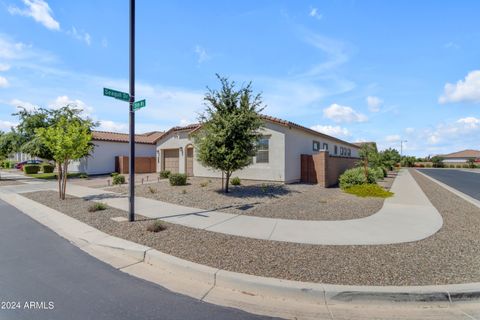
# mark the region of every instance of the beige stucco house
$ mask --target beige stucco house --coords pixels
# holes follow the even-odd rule
[[[313,130],[295,123],[263,115],[264,124],[258,150],[250,166],[233,174],[243,179],[274,181],[289,183],[301,181],[301,154],[310,155],[326,151],[333,157],[358,158],[359,147],[351,143]],[[212,170],[205,167],[196,160],[194,142],[191,133],[199,128],[198,124],[181,127],[175,127],[167,131],[157,140],[156,149],[157,171],[168,170],[175,173],[185,173],[190,176],[207,177],[221,177],[221,172]]]

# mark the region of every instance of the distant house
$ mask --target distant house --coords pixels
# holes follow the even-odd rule
[[[443,158],[443,162],[446,163],[465,163],[470,159],[472,159],[477,162],[480,162],[480,150],[467,149],[465,150],[464,150],[448,154],[440,155],[439,156]]]
[[[364,145],[371,145],[372,147],[376,151],[378,151],[376,142],[371,141],[367,141],[365,142],[358,142],[352,143],[355,145],[359,147],[360,148]]]
[[[252,160],[252,164],[240,171],[233,174],[243,179],[275,181],[289,183],[301,181],[303,167],[302,167],[301,155],[313,155],[321,153],[326,153],[331,162],[323,160],[321,164],[315,164],[315,168],[309,168],[316,171],[319,176],[327,174],[319,172],[328,171],[343,171],[357,161],[349,161],[349,166],[344,165],[345,160],[339,165],[335,159],[358,159],[359,146],[345,141],[316,131],[292,122],[268,116],[262,116],[264,123],[257,153]],[[163,134],[156,142],[157,171],[168,170],[175,173],[185,173],[190,176],[209,177],[221,177],[221,173],[205,167],[196,159],[192,133],[201,129],[199,124],[172,128]],[[338,178],[336,174],[334,179]]]
[[[125,133],[121,133],[98,131],[92,131],[92,141],[95,146],[93,153],[88,157],[83,158],[77,161],[72,161],[69,167],[69,172],[83,172],[91,175],[108,174],[117,170],[116,157],[128,157],[129,153],[129,135]],[[154,159],[156,154],[156,142],[163,134],[164,132],[156,131],[141,134],[137,134],[135,138],[136,144],[136,157],[149,157]],[[153,167],[153,172],[156,170]]]

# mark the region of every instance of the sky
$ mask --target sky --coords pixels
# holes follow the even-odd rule
[[[203,98],[208,87],[218,89],[217,73],[234,81],[241,87],[251,81],[255,92],[261,93],[266,106],[263,113],[297,123],[351,142],[376,141],[380,149],[399,148],[402,140],[404,154],[423,156],[452,152],[464,149],[480,149],[480,44],[479,1],[375,1],[371,0],[273,1],[172,1],[136,0],[136,100],[146,99],[148,105],[136,113],[137,134],[195,122],[205,107]],[[67,104],[76,104],[88,116],[99,122],[99,130],[128,132],[128,103],[102,96],[104,87],[128,92],[129,0],[80,1],[40,0],[0,0],[0,130],[7,131],[18,121],[12,114],[19,105],[29,109],[37,107],[57,108]]]

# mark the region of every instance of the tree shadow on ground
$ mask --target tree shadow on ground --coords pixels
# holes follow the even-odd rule
[[[220,188],[214,191],[227,197],[236,198],[276,198],[292,193],[298,193],[298,191],[294,191],[288,188],[284,185],[264,184],[259,185],[237,186],[231,186],[229,189],[229,193],[225,193]]]

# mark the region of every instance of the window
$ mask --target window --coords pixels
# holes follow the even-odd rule
[[[343,156],[344,154],[344,148],[342,147],[340,147],[340,155]]]
[[[256,163],[268,163],[269,161],[269,137],[261,137],[258,141],[256,157]]]
[[[334,147],[334,154],[337,155],[338,153],[338,148],[336,144]]]
[[[352,149],[348,148],[347,153],[348,157],[351,157],[351,150]]]
[[[320,143],[319,141],[313,141],[313,151],[319,151],[320,149],[321,144]]]
[[[329,151],[328,150],[328,144],[327,143],[323,143],[323,150]]]

